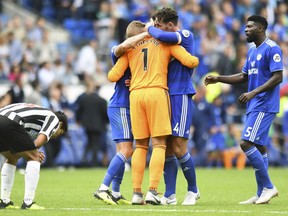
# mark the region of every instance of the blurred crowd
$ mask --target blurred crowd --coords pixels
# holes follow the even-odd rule
[[[115,147],[111,137],[106,111],[100,106],[95,106],[95,111],[88,106],[93,106],[92,99],[96,104],[103,102],[98,90],[107,84],[106,74],[112,66],[110,58],[110,50],[112,46],[121,42],[125,39],[125,31],[128,24],[133,20],[148,22],[155,9],[170,6],[177,9],[179,17],[179,27],[193,32],[195,39],[195,55],[200,59],[200,64],[196,69],[192,78],[197,90],[195,97],[196,112],[194,117],[190,143],[191,152],[197,166],[220,167],[230,168],[234,164],[240,169],[245,167],[246,161],[239,147],[239,141],[241,130],[241,125],[245,116],[245,107],[236,103],[237,99],[246,89],[246,85],[239,85],[233,87],[221,84],[205,87],[202,81],[203,77],[209,73],[230,74],[241,72],[249,45],[246,41],[244,31],[247,17],[254,13],[266,16],[269,24],[267,35],[278,43],[283,50],[284,74],[284,79],[281,85],[281,109],[271,129],[269,148],[269,158],[272,165],[283,166],[288,164],[288,17],[288,0],[273,1],[265,0],[123,0],[112,0],[108,1],[98,0],[45,0],[41,1],[23,0],[10,1],[33,12],[39,17],[35,20],[27,18],[23,19],[20,15],[0,14],[0,82],[4,84],[10,83],[9,89],[1,97],[0,106],[11,103],[24,101],[38,104],[56,110],[63,110],[68,114],[70,122],[68,135],[47,146],[47,166],[61,165],[86,166],[105,166],[109,163],[110,155],[114,153]],[[46,26],[49,21],[61,27],[70,33],[70,41],[58,43]],[[76,86],[83,86],[83,92],[74,91],[75,101],[68,100],[66,87]],[[96,146],[91,145],[97,140]]]

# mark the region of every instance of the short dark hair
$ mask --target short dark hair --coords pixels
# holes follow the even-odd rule
[[[172,8],[166,7],[164,7],[160,9],[155,12],[152,17],[154,17],[158,19],[160,21],[164,23],[172,22],[173,24],[177,25],[178,21],[178,15],[176,10]]]
[[[60,111],[57,111],[53,113],[56,115],[60,122],[62,122],[62,128],[66,133],[68,129],[68,122],[67,117],[64,112]]]
[[[258,15],[253,15],[249,17],[248,17],[247,21],[251,21],[261,24],[263,26],[264,30],[266,30],[268,26],[268,23],[266,18],[262,16]]]

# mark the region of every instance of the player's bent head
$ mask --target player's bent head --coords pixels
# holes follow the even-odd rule
[[[252,22],[257,23],[261,25],[263,28],[265,32],[268,26],[268,23],[266,18],[262,16],[258,15],[253,15],[249,17],[248,16],[247,22],[251,21]]]
[[[61,129],[65,132],[67,132],[68,128],[68,122],[67,117],[64,112],[60,111],[55,111],[57,112],[54,112],[57,117],[62,124],[61,125]]]
[[[160,9],[154,14],[153,13],[153,17],[157,18],[158,22],[161,22],[166,23],[171,22],[175,25],[177,25],[178,21],[178,15],[176,10],[172,8],[168,7],[164,7]]]
[[[137,35],[145,31],[145,26],[146,24],[140,21],[133,21],[127,26],[126,33],[127,38]]]

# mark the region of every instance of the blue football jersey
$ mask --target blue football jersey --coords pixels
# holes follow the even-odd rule
[[[249,92],[262,85],[269,80],[272,76],[273,72],[282,71],[283,69],[282,56],[282,52],[279,46],[273,41],[267,38],[259,47],[253,46],[248,50],[247,57],[246,61],[242,69],[242,72],[248,75],[248,90]],[[280,89],[279,85],[269,91],[263,92],[257,95],[247,103],[247,109],[246,113],[249,113],[253,111],[257,111],[275,113],[279,112],[280,94]]]
[[[130,95],[129,89],[130,88],[125,85],[125,80],[130,79],[131,79],[131,73],[129,67],[125,72],[122,78],[115,83],[114,92],[108,103],[108,107],[120,107],[129,108],[129,93]],[[114,64],[115,64],[118,59],[114,54],[114,48],[115,48],[114,46],[111,50],[111,57]]]
[[[193,85],[191,77],[194,70],[182,65],[177,59],[172,58],[169,64],[168,69],[168,86],[170,95],[177,95],[190,94],[194,95],[196,93]],[[187,30],[180,30],[176,32],[167,32],[152,26],[151,25],[148,29],[149,34],[155,38],[159,40],[167,43],[178,44],[185,48],[190,54],[194,55],[194,38],[193,33]]]
[[[177,59],[172,59],[168,67],[168,83],[169,93],[170,95],[189,94],[194,95],[196,92],[191,79],[193,73],[193,69],[187,67],[182,65]],[[186,49],[189,53],[193,55],[194,53],[194,38],[193,33],[187,30],[180,30],[175,33],[176,34],[180,34],[179,40],[180,39],[179,44]]]

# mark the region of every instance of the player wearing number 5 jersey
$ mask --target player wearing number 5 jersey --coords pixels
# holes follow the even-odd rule
[[[142,191],[142,183],[146,162],[146,158],[150,137],[152,137],[152,144],[153,148],[149,166],[150,177],[149,190],[146,196],[146,203],[160,204],[160,200],[157,194],[158,185],[163,171],[167,136],[171,134],[170,113],[170,105],[167,82],[167,74],[168,64],[172,56],[178,59],[183,64],[190,68],[198,66],[198,59],[190,54],[181,47],[177,45],[170,45],[164,44],[152,37],[148,37],[136,44],[132,50],[123,54],[108,74],[109,81],[116,81],[120,79],[129,65],[131,72],[130,97],[130,106],[132,130],[136,141],[136,147],[132,157],[132,178],[134,195],[133,193],[132,204],[143,204]],[[127,33],[135,31],[141,32],[145,30],[145,25],[134,21],[127,27]]]
[[[206,85],[218,82],[233,84],[241,83],[248,81],[248,92],[244,93],[238,98],[238,102],[247,104],[246,121],[242,134],[240,145],[255,170],[257,186],[257,193],[251,198],[239,204],[261,204],[268,203],[270,199],[278,195],[278,191],[271,181],[268,172],[268,161],[266,147],[268,143],[268,135],[269,129],[276,114],[279,110],[279,104],[280,98],[279,85],[282,81],[282,73],[283,69],[282,56],[282,52],[279,46],[273,41],[266,37],[265,31],[268,25],[266,18],[257,15],[253,15],[248,18],[245,30],[247,38],[247,42],[254,42],[256,45],[251,47],[248,52],[246,61],[242,69],[242,73],[229,76],[208,76],[204,79]]]

